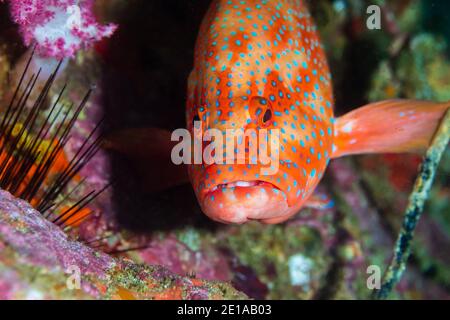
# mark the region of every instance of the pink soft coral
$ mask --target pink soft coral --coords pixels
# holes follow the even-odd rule
[[[18,23],[26,45],[36,44],[36,49],[40,56],[61,58],[66,57],[73,57],[78,50],[89,46],[96,41],[112,35],[117,26],[113,24],[101,25],[96,21],[93,11],[93,0],[10,0],[11,14],[14,21]]]

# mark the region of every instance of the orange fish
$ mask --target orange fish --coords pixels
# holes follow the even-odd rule
[[[334,118],[333,105],[332,81],[326,57],[315,26],[304,1],[296,0],[265,1],[260,0],[215,0],[211,4],[202,24],[196,45],[194,67],[188,81],[188,97],[186,113],[187,128],[195,136],[194,123],[201,120],[202,130],[215,129],[224,132],[229,129],[280,130],[278,171],[272,175],[261,174],[261,164],[190,164],[188,168],[189,176],[202,210],[212,219],[226,223],[243,223],[250,220],[257,220],[266,223],[280,223],[295,215],[304,206],[322,207],[328,205],[313,193],[324,174],[330,159],[351,154],[378,153],[421,152],[428,146],[435,130],[450,104],[407,100],[393,100],[370,104],[339,118]],[[151,135],[156,131],[149,129],[145,134]]]

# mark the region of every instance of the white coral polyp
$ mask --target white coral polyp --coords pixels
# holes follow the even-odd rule
[[[72,57],[82,46],[105,37],[109,36],[114,32],[115,26],[100,27],[96,24],[89,24],[83,17],[80,7],[76,5],[66,7],[66,10],[58,7],[48,7],[47,10],[53,13],[53,17],[44,24],[35,28],[33,35],[39,47],[40,54],[56,57]]]
[[[117,27],[112,24],[104,26],[99,24],[95,19],[92,9],[92,0],[11,0],[12,6],[11,5],[13,19],[19,24],[26,44],[29,45],[35,43],[40,56],[61,58],[66,57],[71,57],[80,49],[84,47],[89,47],[93,43],[105,37],[111,36]]]

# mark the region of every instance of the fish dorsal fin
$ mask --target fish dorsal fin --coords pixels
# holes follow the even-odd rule
[[[116,151],[125,155],[132,160],[135,167],[141,178],[145,191],[160,191],[189,182],[186,165],[175,165],[171,159],[171,155],[172,149],[178,142],[171,141],[171,132],[163,129],[155,128],[137,128],[135,129],[126,129],[107,136],[104,140],[103,147],[110,150]]]
[[[335,136],[333,158],[354,154],[381,153],[419,153],[426,150],[446,111],[450,107],[450,102],[444,103],[437,103],[425,101],[407,100],[388,100],[375,103],[372,103],[352,111],[337,119],[335,123]]]

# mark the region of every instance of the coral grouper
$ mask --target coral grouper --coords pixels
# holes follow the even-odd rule
[[[350,154],[417,152],[425,151],[449,104],[409,100],[392,100],[369,104],[339,118],[334,118],[332,84],[326,57],[314,23],[304,1],[296,0],[265,1],[261,0],[214,0],[211,4],[202,24],[196,45],[194,67],[189,79],[186,115],[188,129],[192,137],[196,135],[196,123],[202,133],[215,128],[217,133],[229,130],[279,131],[279,143],[267,154],[273,159],[278,159],[273,174],[265,174],[261,161],[196,163],[188,165],[189,176],[202,210],[214,220],[226,223],[243,223],[249,220],[256,220],[266,223],[277,223],[285,221],[305,206],[323,207],[327,204],[313,193],[327,168],[328,160]],[[170,134],[164,134],[155,129],[139,129],[130,136],[130,131],[119,139],[111,137],[111,145],[129,144],[138,137],[146,134],[145,145],[140,144],[139,153],[145,148],[152,157],[165,158],[161,155],[169,150]],[[224,153],[225,158],[239,160],[238,149],[228,149]],[[168,143],[161,153],[154,150],[157,141],[163,141],[165,136]],[[268,148],[272,138],[268,135],[265,144],[258,144],[258,148]],[[246,152],[250,152],[248,141],[241,140]],[[170,179],[179,171],[172,168]],[[156,174],[161,175],[164,170],[159,166]],[[206,150],[211,144],[205,143],[202,150]],[[162,183],[169,179],[156,179]],[[251,156],[247,154],[243,157],[248,160]]]

